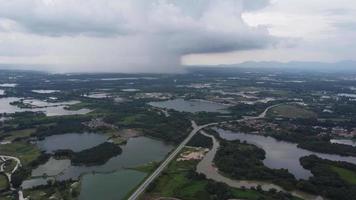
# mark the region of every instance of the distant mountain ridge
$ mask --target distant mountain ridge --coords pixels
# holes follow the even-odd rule
[[[356,61],[350,61],[342,61],[333,63],[317,62],[303,62],[299,61],[285,62],[287,63],[281,62],[268,61],[258,62],[252,61],[236,64],[221,65],[211,66],[196,66],[191,68],[210,69],[221,69],[223,68],[233,70],[231,69],[244,68],[249,68],[254,69],[252,68],[273,69],[277,69],[300,70],[322,71],[327,72],[334,72],[351,71],[356,72]]]

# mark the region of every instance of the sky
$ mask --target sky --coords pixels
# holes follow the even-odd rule
[[[0,65],[9,68],[44,70],[58,72],[150,72],[155,73],[180,72],[184,70],[184,66],[195,65],[215,65],[239,63],[249,61],[308,61],[335,62],[345,60],[355,60],[356,44],[356,0],[189,0],[0,0]]]

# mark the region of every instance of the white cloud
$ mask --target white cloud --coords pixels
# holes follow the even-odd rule
[[[274,0],[271,4],[258,12],[250,13],[246,13],[242,16],[248,24],[252,26],[259,25],[263,25],[267,26],[271,34],[275,36],[300,38],[293,48],[284,48],[272,49],[268,52],[269,56],[269,60],[303,60],[326,61],[355,60],[356,44],[356,2],[353,0],[330,0],[326,1],[322,0]]]

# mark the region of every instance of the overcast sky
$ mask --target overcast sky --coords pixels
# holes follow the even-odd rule
[[[331,62],[356,59],[356,0],[207,0],[0,0],[0,65],[11,64],[22,68],[63,72],[92,72],[96,71],[111,72],[179,72],[184,68],[180,65],[209,65],[239,63],[246,61],[316,61]]]

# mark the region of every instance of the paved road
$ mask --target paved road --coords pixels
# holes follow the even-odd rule
[[[161,173],[166,167],[177,155],[184,147],[190,140],[193,136],[201,130],[207,127],[215,125],[229,123],[234,122],[238,122],[247,120],[264,118],[265,117],[267,112],[272,108],[277,106],[281,104],[277,104],[269,107],[264,110],[261,114],[256,117],[247,117],[243,119],[237,120],[233,120],[215,123],[212,123],[199,126],[193,121],[191,121],[193,129],[186,139],[174,150],[158,168],[152,173],[128,199],[129,200],[136,200],[146,189]]]
[[[15,190],[15,188],[13,188],[11,181],[11,177],[14,172],[19,168],[17,167],[21,167],[21,161],[17,158],[12,156],[0,155],[0,164],[1,164],[0,168],[0,172],[3,172],[6,176],[8,180],[8,182],[10,185],[10,190]],[[6,173],[4,168],[5,166],[5,162],[8,160],[14,160],[16,163],[15,167],[14,167],[10,173]]]
[[[0,164],[1,164],[0,168],[0,172],[4,172],[8,179],[8,181],[10,185],[10,190],[14,190],[16,189],[12,187],[11,181],[11,177],[14,172],[19,168],[17,167],[22,167],[20,159],[17,158],[17,157],[2,155],[0,155]],[[16,166],[12,169],[11,173],[5,173],[4,170],[4,165],[7,160],[14,160],[16,162]],[[25,198],[23,195],[23,194],[22,190],[19,190],[18,193],[18,200],[28,200],[28,198]]]
[[[168,156],[164,162],[162,162],[160,166],[143,182],[140,186],[128,199],[129,200],[136,200],[146,189],[161,173],[167,166],[177,155],[186,145],[194,135],[200,131],[200,130],[209,126],[217,125],[219,123],[212,123],[199,126],[193,121],[192,122],[191,120],[193,129],[185,140]]]
[[[15,157],[12,156],[0,155],[0,160],[1,160],[0,164],[2,162],[8,161],[6,160],[11,160],[11,159],[15,161],[16,163],[16,165],[11,172],[12,175],[18,168],[19,167],[21,166],[21,163],[19,159]],[[3,171],[3,170],[4,169],[0,170]]]

